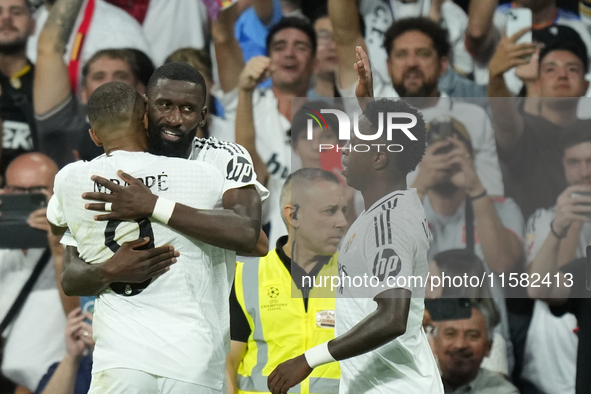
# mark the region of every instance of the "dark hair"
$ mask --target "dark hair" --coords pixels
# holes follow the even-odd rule
[[[566,41],[558,40],[548,45],[545,45],[540,51],[538,63],[538,66],[541,66],[543,59],[550,53],[556,51],[562,50],[570,52],[580,59],[583,65],[584,69],[584,74],[588,73],[589,65],[589,61],[586,47],[583,43],[572,40]]]
[[[563,146],[563,150],[565,150],[576,145],[587,142],[591,142],[591,119],[585,119],[583,120],[577,120],[570,124],[566,126],[563,132],[562,139]]]
[[[418,31],[428,36],[433,41],[433,45],[437,53],[439,58],[448,56],[451,50],[451,46],[448,37],[448,31],[437,23],[426,17],[415,17],[411,18],[404,18],[392,24],[384,34],[384,39],[383,46],[386,50],[389,57],[393,48],[393,43],[395,39],[404,34],[411,31]]]
[[[167,63],[156,69],[149,81],[147,88],[148,94],[156,85],[160,80],[164,79],[189,82],[193,83],[201,87],[203,95],[203,99],[205,100],[207,92],[205,80],[201,73],[187,63]]]
[[[403,145],[403,151],[396,153],[396,165],[405,175],[414,170],[421,160],[426,150],[427,136],[426,124],[421,113],[402,99],[396,101],[388,99],[382,99],[377,101],[370,101],[367,105],[363,115],[376,129],[379,127],[379,119],[381,115],[390,112],[400,112],[413,114],[417,118],[417,123],[413,128],[409,130],[418,140],[412,142],[404,133],[398,132],[393,133],[390,143]]]
[[[93,92],[89,99],[87,107],[87,111],[90,123],[92,128],[102,128],[107,125],[115,125],[130,121],[134,114],[139,114],[137,121],[141,123],[144,104],[143,99],[137,90],[128,84],[121,82],[110,82],[102,85]]]
[[[105,57],[113,59],[121,60],[129,64],[133,75],[136,81],[141,83],[146,87],[150,77],[154,71],[154,65],[148,56],[140,50],[134,49],[104,49],[96,52],[83,66],[82,71],[83,84],[86,84],[86,80],[89,74],[90,66],[99,59]]]
[[[292,146],[295,146],[301,134],[307,132],[308,119],[312,119],[309,114],[310,113],[317,117],[314,111],[319,112],[323,109],[334,108],[330,104],[321,100],[319,101],[307,101],[295,114],[292,119],[291,128],[291,136]],[[338,119],[334,116],[323,117],[328,127],[328,131],[333,132],[338,138],[339,128]],[[325,127],[322,121],[321,122],[323,130]],[[313,119],[315,125],[317,124]]]
[[[270,46],[275,35],[282,30],[289,28],[292,28],[300,30],[308,36],[312,50],[312,56],[314,57],[316,54],[317,44],[317,40],[315,31],[313,27],[309,22],[304,19],[300,17],[284,17],[277,23],[271,27],[268,33],[266,40],[266,50],[268,55],[270,51]]]

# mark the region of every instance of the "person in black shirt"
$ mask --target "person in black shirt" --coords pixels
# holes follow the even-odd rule
[[[0,132],[3,148],[0,157],[0,178],[2,177],[9,163],[20,154],[32,151],[37,149],[37,144],[32,102],[34,67],[26,57],[27,38],[34,32],[35,23],[26,0],[0,0],[0,86],[1,90],[0,103],[0,117],[2,121],[2,132]],[[0,179],[0,186],[4,183]]]
[[[516,44],[515,42],[525,30],[511,37],[502,39],[489,65],[490,79],[488,87],[488,94],[492,111],[492,119],[499,158],[505,170],[503,175],[506,196],[511,197],[518,203],[526,219],[538,208],[548,208],[555,204],[557,198],[567,185],[561,165],[562,156],[561,141],[563,128],[577,119],[577,109],[580,98],[587,90],[590,83],[585,80],[589,60],[586,47],[579,35],[571,28],[564,26],[551,26],[533,37],[543,34],[538,40],[545,44],[539,53],[537,79],[532,86],[538,91],[528,93],[528,101],[533,97],[539,97],[537,112],[532,114],[529,104],[527,111],[521,111],[513,100],[504,80],[504,73],[511,68],[529,63],[527,56],[534,53],[534,44]]]

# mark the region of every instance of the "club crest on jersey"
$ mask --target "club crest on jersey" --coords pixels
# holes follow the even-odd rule
[[[353,242],[356,236],[356,233],[354,233],[350,239],[349,239],[344,248],[344,252],[342,253],[346,253],[349,249]]]

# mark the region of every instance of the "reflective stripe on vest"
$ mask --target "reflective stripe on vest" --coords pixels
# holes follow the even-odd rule
[[[238,392],[242,394],[257,393],[268,393],[267,382],[268,376],[279,363],[298,356],[306,350],[319,344],[334,338],[334,328],[326,328],[327,321],[334,320],[334,291],[331,298],[312,298],[321,293],[314,288],[308,302],[308,312],[305,311],[300,289],[295,287],[290,275],[274,249],[268,255],[253,262],[237,264],[235,280],[235,287],[237,299],[243,310],[252,329],[248,340],[246,353],[238,369]],[[313,394],[337,394],[340,375],[339,363],[331,363],[315,369],[306,380],[289,390],[290,393]],[[317,277],[337,275],[337,254],[321,270]],[[265,330],[274,332],[272,338],[265,340]],[[291,299],[299,293],[300,298]]]

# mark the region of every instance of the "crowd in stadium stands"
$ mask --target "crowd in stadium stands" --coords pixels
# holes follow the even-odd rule
[[[591,1],[549,0],[238,0],[223,10],[210,0],[0,0],[0,193],[53,193],[53,180],[58,170],[74,160],[91,160],[104,153],[88,136],[89,123],[85,107],[94,90],[108,82],[120,80],[146,95],[149,77],[162,63],[187,62],[204,76],[207,86],[207,122],[198,131],[198,137],[239,143],[249,152],[258,181],[271,192],[263,206],[262,223],[269,240],[269,254],[261,259],[240,257],[230,298],[232,347],[226,365],[229,393],[266,391],[258,375],[306,349],[286,350],[278,338],[292,337],[291,343],[322,343],[334,336],[334,314],[315,318],[324,335],[308,339],[303,331],[272,323],[274,319],[302,319],[297,327],[304,327],[310,313],[334,310],[334,299],[313,299],[313,289],[300,286],[301,276],[336,272],[335,252],[348,227],[363,210],[362,196],[351,188],[342,186],[340,158],[320,155],[319,144],[343,145],[336,116],[325,116],[327,129],[308,122],[309,114],[328,107],[349,111],[352,101],[337,101],[369,93],[358,82],[357,62],[366,52],[371,65],[374,97],[400,98],[419,108],[429,128],[428,147],[420,165],[408,175],[408,187],[417,188],[433,238],[429,253],[431,271],[508,274],[508,272],[586,278],[586,248],[591,242],[591,100],[589,61],[591,57]],[[525,288],[518,295],[495,281],[490,287],[470,295],[471,311],[466,318],[439,321],[427,311],[423,323],[440,370],[446,393],[582,394],[591,392],[591,307],[585,286]],[[0,249],[0,322],[5,318],[36,266],[42,269],[19,312],[2,332],[0,393],[79,394],[88,391],[92,362],[92,299],[65,296],[60,283],[64,246],[49,230],[44,207],[29,216],[29,226],[48,232],[48,248]],[[295,313],[270,316],[258,300],[289,288],[290,277],[303,295],[304,308]],[[532,42],[522,42],[526,29],[507,36],[513,9],[532,9]],[[305,267],[292,252],[294,222],[309,255],[321,257],[316,268]],[[314,392],[337,393],[340,369],[326,365],[319,375],[329,380]],[[332,220],[318,220],[320,203],[335,198]],[[329,247],[313,243],[335,227],[337,243]],[[263,290],[265,276],[273,277],[278,286]],[[305,186],[316,199],[303,196]],[[251,310],[262,311],[255,319]]]

